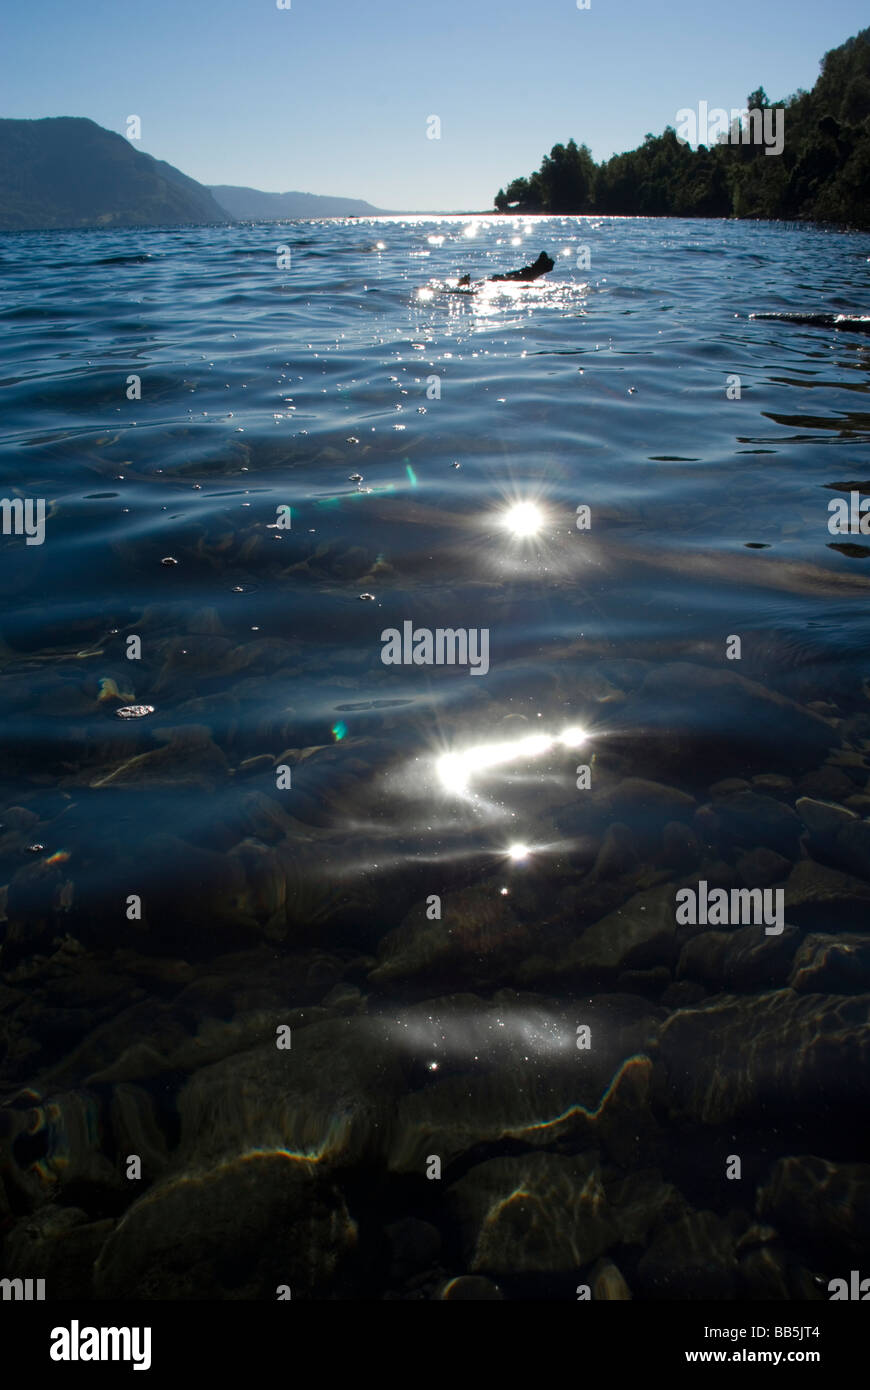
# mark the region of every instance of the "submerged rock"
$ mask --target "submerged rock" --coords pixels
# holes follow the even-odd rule
[[[180,728],[156,731],[154,735],[166,745],[130,758],[117,767],[96,777],[90,784],[94,789],[124,786],[186,786],[212,791],[229,776],[229,769],[226,757],[213,741],[208,730],[201,726],[184,726]]]
[[[711,1211],[689,1212],[657,1234],[647,1252],[642,1255],[637,1267],[637,1288],[648,1298],[697,1300],[732,1299],[736,1296],[738,1267],[733,1237],[726,1223]]]
[[[656,1094],[672,1117],[713,1126],[741,1118],[804,1116],[811,1133],[815,1123],[823,1132],[833,1118],[843,1120],[870,1097],[870,996],[798,995],[788,988],[762,996],[722,996],[672,1015],[663,1025],[659,1038]]]
[[[870,821],[855,819],[843,823],[830,844],[828,853],[832,861],[847,871],[858,875],[865,880],[870,880]]]
[[[380,962],[370,976],[373,985],[384,985],[404,979],[427,981],[440,978],[461,983],[483,984],[503,978],[504,972],[530,948],[535,938],[534,931],[521,925],[514,914],[509,897],[501,896],[495,883],[444,893],[442,920],[428,920],[424,901],[411,910],[399,927],[385,936],[380,945]]]
[[[589,882],[598,882],[619,877],[631,872],[638,865],[640,858],[636,837],[628,825],[620,822],[614,822],[608,827],[589,876]]]
[[[289,1288],[291,1300],[333,1294],[336,1274],[356,1245],[356,1228],[338,1191],[319,1177],[313,1164],[286,1152],[264,1152],[258,1147],[229,1158],[215,1168],[186,1168],[136,1201],[105,1244],[95,1269],[96,1296],[103,1299],[176,1300],[275,1300],[281,1287]]]
[[[662,832],[662,860],[670,868],[683,873],[687,872],[703,858],[703,851],[700,840],[692,827],[676,821],[666,823]]]
[[[745,852],[738,857],[736,863],[737,873],[744,886],[751,888],[756,887],[768,887],[778,883],[783,883],[792,870],[792,861],[768,848],[757,848]]]
[[[859,819],[857,814],[846,807],[832,801],[815,800],[808,797],[801,797],[795,804],[795,810],[806,828],[823,842],[829,836],[833,837],[840,828],[851,820]]]
[[[595,921],[566,943],[557,956],[549,958],[533,955],[517,970],[517,979],[524,983],[533,984],[538,980],[606,982],[615,980],[620,973],[630,969],[647,969],[663,965],[670,968],[676,963],[677,947],[675,908],[676,885],[665,884],[633,896],[622,906]]]
[[[716,991],[751,991],[785,984],[791,961],[800,940],[800,933],[796,927],[785,927],[781,935],[766,935],[762,926],[750,925],[733,930],[723,931],[707,930],[690,939],[683,947],[677,969],[677,978],[699,979]]]
[[[690,1210],[685,1200],[673,1185],[664,1181],[658,1169],[641,1168],[620,1179],[606,1182],[607,1194],[618,1230],[621,1244],[628,1246],[643,1246],[648,1244],[656,1232],[673,1223]]]
[[[870,886],[861,880],[836,869],[821,865],[810,858],[795,864],[785,885],[784,909],[788,920],[803,928],[810,928],[815,931],[826,930],[837,932],[865,926],[870,912]]]
[[[761,795],[754,791],[741,791],[717,801],[714,808],[719,825],[720,833],[727,842],[753,849],[763,846],[793,861],[798,855],[801,824],[794,810],[770,796]]]
[[[46,1279],[46,1300],[82,1300],[95,1298],[92,1275],[94,1265],[115,1224],[113,1217],[91,1222],[84,1210],[71,1206],[58,1206],[52,1203],[18,1220],[6,1233],[0,1260],[0,1275],[11,1278],[21,1277]]]
[[[596,800],[596,810],[600,810],[622,825],[627,826],[632,836],[632,844],[639,855],[660,845],[663,824],[691,821],[696,805],[694,797],[675,787],[639,777],[628,777],[602,792]]]
[[[389,1159],[391,1171],[423,1174],[429,1154],[438,1155],[445,1167],[482,1144],[500,1145],[513,1140],[529,1148],[572,1149],[597,1145],[617,1163],[631,1164],[661,1151],[661,1135],[650,1106],[652,1062],[640,1052],[632,1052],[600,1083],[601,1064],[554,1069],[521,1061],[495,1069],[468,1068],[464,1074],[443,1076],[421,1090],[407,1094],[399,1101]]]
[[[602,1259],[595,1264],[591,1274],[591,1288],[593,1299],[597,1301],[630,1301],[632,1297],[630,1289],[617,1265],[610,1260]]]
[[[818,766],[830,748],[839,743],[839,733],[829,722],[794,701],[719,664],[714,669],[683,661],[653,666],[628,706],[613,709],[609,739],[617,748],[631,741],[636,765],[649,770],[650,775],[668,778],[685,774],[729,777],[735,765],[750,774],[770,772],[772,767],[790,773]],[[710,709],[716,709],[715,726],[711,728]]]
[[[740,1254],[739,1263],[739,1297],[755,1301],[780,1300],[820,1301],[828,1297],[807,1267],[801,1264],[799,1257],[779,1243],[759,1245]]]
[[[408,1062],[371,1018],[349,1017],[315,1023],[291,1032],[290,1047],[279,1050],[277,1033],[263,1046],[201,1069],[184,1087],[178,1101],[181,1125],[181,1159],[196,1164],[243,1150],[256,1135],[257,1148],[290,1150],[325,1166],[357,1162],[386,1151],[393,1128],[396,1102],[401,1092]]]
[[[517,1157],[495,1158],[478,1165],[449,1189],[446,1202],[458,1221],[470,1269],[474,1272],[515,1277],[529,1274],[573,1272],[596,1258],[616,1240],[617,1233],[601,1181],[596,1154],[591,1153],[568,1157],[545,1152]]]
[[[758,1193],[758,1214],[801,1246],[810,1250],[829,1267],[839,1261],[865,1259],[870,1245],[870,1165],[857,1163],[837,1163],[810,1155],[783,1157],[773,1165],[768,1182]],[[838,1272],[848,1276],[848,1269]]]
[[[854,934],[831,935],[809,934],[802,941],[793,961],[788,983],[789,987],[800,992],[861,993],[870,990],[870,936]]]
[[[137,705],[129,705],[116,708],[114,712],[117,718],[125,720],[141,719],[155,713],[155,707],[150,705],[142,704]]]

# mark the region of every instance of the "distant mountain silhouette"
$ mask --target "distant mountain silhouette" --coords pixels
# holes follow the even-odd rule
[[[32,120],[0,119],[0,230],[226,223],[231,219],[208,190],[169,164],[137,150],[129,140],[85,118],[63,117]]]
[[[325,196],[299,192],[271,193],[246,187],[220,185],[209,188],[218,204],[234,218],[242,220],[266,220],[360,216],[373,216],[384,212],[364,201],[347,198]]]

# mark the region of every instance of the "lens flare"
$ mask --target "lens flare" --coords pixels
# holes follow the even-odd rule
[[[578,726],[572,726],[564,730],[560,736],[559,740],[565,747],[574,748],[582,746],[586,741],[586,733]]]
[[[519,502],[510,508],[504,518],[505,527],[518,537],[529,537],[538,534],[544,523],[544,517],[540,508],[532,502]]]

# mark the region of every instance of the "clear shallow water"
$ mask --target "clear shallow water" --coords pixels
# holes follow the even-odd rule
[[[769,1000],[757,1050],[809,1047],[822,1012],[862,998],[867,966],[810,972],[821,1003],[811,1025],[776,1011],[808,935],[851,927],[870,869],[863,840],[807,826],[800,796],[835,801],[861,822],[868,813],[868,544],[828,533],[828,501],[868,482],[868,342],[853,334],[749,319],[756,310],[865,312],[870,238],[803,227],[648,220],[419,218],[130,232],[7,235],[0,239],[0,491],[47,501],[45,544],[3,536],[2,752],[5,1015],[4,1068],[12,1218],[53,1196],[95,1221],[118,1215],[133,1198],[116,1174],[124,1123],[152,1133],[152,1184],[196,1161],[203,1116],[189,1096],[206,1059],[231,1117],[211,1148],[289,1150],[344,1176],[340,1199],[369,1236],[344,1273],[298,1273],[314,1295],[362,1296],[371,1259],[380,1290],[410,1296],[381,1248],[387,1220],[424,1219],[441,1233],[426,1297],[451,1275],[485,1272],[518,1297],[538,1279],[549,1296],[609,1249],[640,1297],[672,1296],[629,1241],[565,1258],[552,1231],[536,1259],[479,1250],[474,1214],[518,1174],[478,1168],[531,1153],[548,1167],[523,1175],[549,1212],[591,1144],[585,1129],[551,1135],[542,1157],[528,1126],[551,1126],[573,1104],[593,1108],[629,1056],[652,1057],[656,1138],[636,1154],[604,1141],[602,1183],[615,1210],[627,1174],[655,1168],[697,1213],[730,1211],[717,1166],[718,1123],[745,1127],[754,1182],[764,1191],[775,1159],[809,1155],[840,1162],[867,1156],[845,1122],[854,1098],[811,1056],[806,1090],[740,1072],[727,1050],[717,1057],[740,1099],[715,1117],[679,1092],[663,1029],[696,1026],[699,1038],[721,1037],[720,995]],[[786,883],[800,864],[852,875],[835,911],[815,880],[788,918],[790,935],[741,966],[642,927],[683,882]],[[373,1043],[371,1071],[321,1094],[241,1106],[233,1065],[257,1056],[255,1098],[275,1087],[274,1030],[289,1014],[316,1056],[330,1047],[340,1073],[347,1028]],[[489,631],[489,669],[383,664],[381,632],[413,625]],[[579,1004],[603,1010],[608,1044],[581,1083],[574,1071]],[[455,281],[524,265],[544,249],[557,261],[546,281],[455,292]],[[467,1118],[449,1085],[483,1076],[491,1118]],[[817,1269],[819,1247],[797,1225],[784,1281]],[[614,915],[641,922],[637,937],[600,951],[589,933]],[[96,1286],[132,1293],[122,1240]],[[360,1197],[358,1161],[410,1179]],[[767,1296],[746,1272],[724,1275],[711,1296]],[[371,1107],[380,1093],[403,1116],[385,1149]],[[442,1151],[453,1197],[435,1200],[423,1160]],[[535,535],[516,536],[504,520],[523,501],[540,509]],[[44,1106],[31,1139],[19,1138],[33,1091]],[[807,1103],[825,1113],[819,1132],[797,1138]],[[702,1137],[668,1147],[688,1115]],[[148,718],[121,722],[117,708],[153,705]],[[778,1125],[769,1133],[758,1110],[779,1103]],[[276,530],[277,507],[292,508],[292,530]],[[276,787],[276,766],[292,767],[292,789]],[[142,920],[127,919],[129,894],[142,897]],[[126,399],[129,374],[141,377],[141,400]],[[442,898],[442,920],[426,917],[430,895]]]

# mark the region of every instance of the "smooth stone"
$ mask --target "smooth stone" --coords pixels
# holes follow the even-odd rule
[[[629,1287],[617,1265],[610,1260],[600,1259],[594,1266],[590,1276],[593,1299],[597,1301],[630,1301],[632,1297]]]
[[[708,788],[710,798],[715,801],[720,800],[739,793],[751,791],[752,787],[750,781],[742,778],[733,777],[720,780]]]
[[[679,888],[690,887],[697,889],[698,882],[704,880],[710,890],[718,888],[729,889],[740,886],[739,879],[733,866],[723,859],[706,860],[699,864],[690,876],[682,876],[677,885]]]
[[[808,773],[799,779],[796,785],[800,795],[815,799],[839,801],[855,793],[855,782],[840,769],[827,764]]]
[[[792,808],[771,797],[761,795],[753,791],[737,793],[715,804],[715,811],[723,835],[738,845],[756,848],[760,846],[769,848],[793,860],[799,852],[800,821]]]
[[[777,883],[783,883],[788,877],[792,869],[792,861],[770,849],[761,847],[748,851],[738,856],[736,863],[737,872],[745,887],[768,887]]]
[[[606,796],[609,807],[623,818],[649,821],[651,817],[673,819],[690,818],[696,805],[695,798],[689,794],[669,785],[652,780],[638,777],[630,777],[620,781]]]
[[[865,882],[839,870],[822,865],[811,859],[798,861],[785,884],[784,906],[787,919],[800,927],[814,931],[827,930],[834,932],[866,927],[870,908],[870,888]]]
[[[835,834],[844,823],[858,818],[856,813],[835,802],[816,800],[802,796],[795,804],[796,812],[810,832],[823,838]]]
[[[870,773],[870,764],[866,752],[847,747],[840,747],[831,754],[827,761],[827,765],[839,769],[849,778],[853,785],[864,786]]]
[[[793,779],[777,773],[758,774],[752,778],[752,787],[760,792],[776,796],[788,797],[792,794],[794,787]]]

